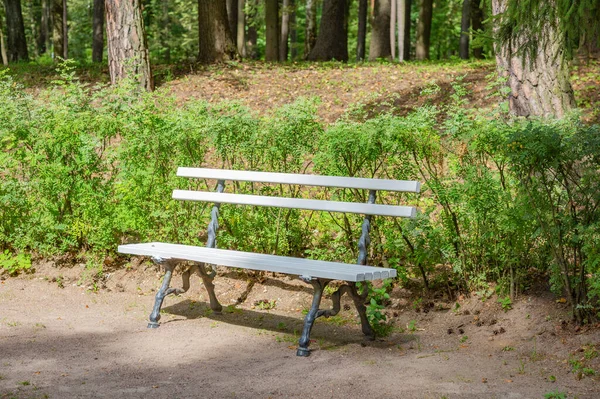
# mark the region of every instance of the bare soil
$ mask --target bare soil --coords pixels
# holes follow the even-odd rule
[[[523,296],[505,313],[494,298],[460,298],[453,302],[425,299],[418,293],[396,286],[387,313],[394,327],[392,334],[372,342],[363,340],[353,307],[348,307],[333,319],[318,319],[311,335],[313,352],[309,358],[296,358],[295,351],[304,311],[309,307],[312,293],[306,284],[288,277],[268,275],[258,278],[223,268],[215,280],[217,293],[225,309],[221,316],[210,312],[200,278],[193,280],[192,288],[182,296],[166,298],[160,329],[145,328],[161,275],[157,268],[138,259],[94,282],[86,277],[85,265],[58,266],[52,262],[37,263],[37,272],[0,281],[0,398],[286,398],[290,397],[365,398],[542,398],[550,392],[563,393],[569,398],[600,398],[599,378],[589,370],[600,371],[600,329],[580,328],[568,322],[567,307],[544,291]],[[174,285],[181,284],[176,275]],[[325,298],[323,307],[331,303]]]

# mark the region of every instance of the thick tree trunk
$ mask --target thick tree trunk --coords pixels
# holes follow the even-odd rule
[[[50,45],[49,41],[50,35],[50,26],[51,4],[51,0],[42,0],[41,7],[41,17],[40,24],[39,49],[40,55],[45,54]]]
[[[474,32],[483,32],[483,21],[484,19],[483,10],[481,7],[481,0],[470,0],[471,4],[471,27]],[[478,59],[483,59],[483,48],[479,46],[477,47],[473,47],[472,52],[474,57]]]
[[[229,25],[225,0],[198,0],[199,49],[198,60],[201,63],[207,64],[235,59],[236,57],[236,48],[234,44]]]
[[[231,31],[231,38],[237,38],[238,20],[238,0],[226,0],[226,7],[229,27]]]
[[[280,39],[279,20],[279,9],[278,0],[265,0],[265,11],[266,33],[266,38],[265,61],[279,61],[279,43]]]
[[[397,12],[398,36],[398,58],[400,62],[410,60],[410,16],[411,0],[398,0]]]
[[[334,60],[348,62],[347,36],[347,30],[346,17],[347,5],[346,0],[325,0],[320,24],[319,33],[314,47],[308,56],[308,60],[313,61],[327,61]]]
[[[248,26],[247,30],[246,47],[246,53],[249,58],[254,59],[258,59],[259,57],[257,45],[257,41],[258,35],[256,24],[257,14],[256,14],[258,5],[257,2],[259,0],[247,0],[250,6],[249,9],[250,11],[247,15]]]
[[[574,94],[569,79],[569,72],[564,49],[558,45],[557,35],[559,34],[553,26],[546,24],[543,28],[541,42],[535,59],[516,55],[518,46],[523,39],[516,38],[502,45],[495,45],[496,58],[499,75],[508,79],[508,85],[511,90],[508,99],[511,112],[519,116],[550,116],[561,117],[575,106]],[[492,0],[492,8],[493,14],[496,18],[504,12],[508,0]],[[498,29],[497,25],[494,29]]]
[[[4,39],[2,23],[2,19],[0,16],[0,58],[2,62],[3,65],[6,66],[8,65],[8,58],[6,50],[5,39]]]
[[[4,0],[4,4],[7,18],[8,58],[8,62],[12,62],[25,61],[29,59],[25,34],[24,23],[20,0]]]
[[[238,7],[237,11],[238,15],[237,20],[237,34],[236,43],[238,52],[241,57],[246,58],[246,52],[245,21],[245,0],[238,0]]]
[[[97,63],[102,62],[104,46],[104,0],[94,0],[93,11],[93,26],[92,57],[92,61]]]
[[[369,54],[369,60],[373,61],[379,58],[389,58],[391,55],[390,34],[391,0],[375,0],[373,9],[373,13],[371,23],[371,36]]]
[[[149,91],[153,90],[154,86],[146,41],[140,0],[106,0],[106,23],[109,71],[112,84],[116,84],[119,80],[126,78],[134,78],[138,80],[141,87]]]
[[[417,26],[416,60],[422,60],[429,59],[430,38],[433,12],[433,0],[419,0],[419,17]]]
[[[357,61],[364,61],[366,53],[366,46],[367,24],[367,20],[368,0],[359,0],[358,9],[358,22],[357,45]]]
[[[471,0],[463,0],[462,9],[461,28],[461,32],[459,46],[459,55],[461,59],[469,59],[469,47],[470,31],[469,33],[471,18]]]
[[[65,38],[63,34],[63,4],[62,0],[52,0],[52,33],[53,53],[53,57],[55,61],[60,57],[63,57],[64,53],[64,44]]]
[[[304,58],[307,59],[310,53],[314,47],[316,42],[317,34],[317,0],[306,0],[306,20],[305,41]]]
[[[290,28],[290,0],[283,0],[282,7],[281,30],[281,34],[279,48],[279,61],[283,62],[287,61],[289,48],[288,45],[289,36]]]

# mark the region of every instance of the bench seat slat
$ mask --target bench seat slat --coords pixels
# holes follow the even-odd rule
[[[179,167],[176,175],[182,177],[257,182],[280,184],[290,184],[327,187],[350,188],[374,190],[408,192],[413,192],[418,193],[420,190],[420,182],[416,181],[407,181],[383,179],[377,179],[313,175],[248,171],[228,170],[201,168]]]
[[[305,275],[316,278],[322,278],[357,282],[396,277],[396,270],[392,269],[316,260],[246,252],[186,245],[155,242],[151,243],[120,245],[117,252],[135,255],[152,256],[167,259],[179,259],[249,269],[285,273],[295,275]]]
[[[173,199],[222,203],[289,208],[335,212],[354,213],[368,215],[375,215],[401,217],[413,217],[417,214],[415,207],[360,203],[317,200],[280,197],[273,197],[253,195],[224,193],[194,191],[188,190],[174,190],[172,195]]]

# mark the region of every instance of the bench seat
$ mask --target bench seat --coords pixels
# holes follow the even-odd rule
[[[151,256],[156,258],[185,260],[253,270],[268,271],[308,277],[335,280],[342,280],[354,282],[378,280],[396,277],[396,270],[394,269],[309,259],[264,254],[195,246],[156,242],[150,243],[120,245],[117,252],[135,255]]]

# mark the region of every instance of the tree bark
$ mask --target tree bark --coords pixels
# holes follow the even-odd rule
[[[416,60],[422,60],[429,59],[430,38],[433,12],[433,0],[419,0],[419,17],[417,26]]]
[[[390,58],[391,54],[390,36],[389,33],[390,29],[391,7],[391,0],[375,0],[373,9],[373,13],[371,23],[371,36],[369,54],[369,60],[373,61],[379,58]]]
[[[109,71],[112,85],[125,78],[137,79],[141,87],[149,91],[153,90],[154,86],[144,29],[140,0],[107,0],[105,4],[106,14],[106,23]]]
[[[238,20],[238,0],[226,0],[226,7],[229,27],[231,31],[231,38],[237,38]]]
[[[24,23],[20,0],[4,0],[4,4],[6,13],[7,20],[8,58],[8,62],[27,61],[29,58],[25,34]]]
[[[42,0],[42,12],[41,16],[40,25],[39,49],[40,55],[45,54],[50,44],[49,42],[50,32],[49,28],[50,26],[51,4],[50,5],[51,0]]]
[[[306,0],[306,22],[305,39],[305,43],[304,58],[307,59],[310,53],[314,47],[316,42],[317,34],[317,0]]]
[[[266,33],[266,38],[265,61],[279,61],[279,43],[280,39],[279,20],[279,7],[278,0],[265,0],[265,11]]]
[[[236,48],[234,44],[229,25],[225,0],[198,0],[199,49],[198,60],[201,63],[207,64],[235,59],[236,57]]]
[[[94,0],[93,9],[93,26],[92,57],[92,61],[98,63],[102,62],[104,46],[104,0]]]
[[[279,61],[283,62],[287,61],[289,48],[288,45],[289,36],[290,28],[290,0],[283,0],[282,6],[281,29],[281,34],[279,48]]]
[[[29,2],[30,16],[30,29],[33,34],[35,38],[35,56],[39,56],[41,54],[45,51],[45,39],[42,32],[42,20],[43,10],[41,0],[32,0]]]
[[[241,57],[246,58],[246,52],[245,21],[245,0],[238,0],[238,7],[237,11],[238,15],[237,20],[237,34],[236,43],[238,52]]]
[[[1,15],[0,17],[0,58],[1,60],[3,65],[6,66],[8,65],[8,57],[7,55],[5,41],[3,33],[2,20]]]
[[[461,32],[459,44],[459,55],[461,59],[469,59],[469,41],[470,31],[469,33],[471,18],[471,4],[470,0],[463,0],[462,8],[461,27]]]
[[[368,0],[359,0],[358,9],[358,22],[357,45],[357,61],[364,61],[366,53],[366,46],[367,24],[367,20]]]
[[[471,27],[474,32],[482,32],[484,27],[483,24],[484,15],[483,14],[483,10],[481,7],[481,0],[471,0]],[[483,59],[483,48],[480,46],[477,47],[473,47],[472,50],[473,56],[477,59]]]
[[[308,60],[313,61],[327,61],[334,60],[348,62],[347,36],[347,30],[346,17],[347,5],[346,0],[325,0],[319,29],[319,33],[314,47],[308,56]]]
[[[67,0],[63,0],[62,5],[62,24],[63,46],[63,51],[62,56],[64,60],[68,59],[68,17]]]
[[[410,16],[411,0],[398,0],[397,13],[398,11],[398,58],[400,62],[410,60]]]
[[[559,33],[554,26],[547,24],[542,29],[541,43],[534,59],[517,55],[517,51],[524,38],[515,38],[501,45],[496,44],[495,48],[497,65],[499,75],[508,79],[507,83],[511,90],[508,99],[511,112],[519,116],[563,117],[566,112],[575,107],[574,93],[570,83],[568,66],[564,49],[559,46],[557,38]],[[506,9],[507,0],[492,0],[492,13],[501,24],[501,15]],[[494,28],[495,33],[499,27],[497,23]]]
[[[65,39],[63,33],[63,4],[62,0],[52,0],[52,31],[53,57],[56,62],[59,57],[63,57],[64,51],[64,41]]]
[[[398,14],[397,5],[397,0],[391,0],[390,23],[390,41],[391,57],[392,61],[396,59],[396,22]]]
[[[256,24],[257,10],[257,0],[247,0],[250,6],[249,9],[250,11],[247,15],[248,26],[247,30],[246,47],[246,53],[249,58],[254,59],[258,59],[259,57],[257,45],[257,41],[258,35]]]

